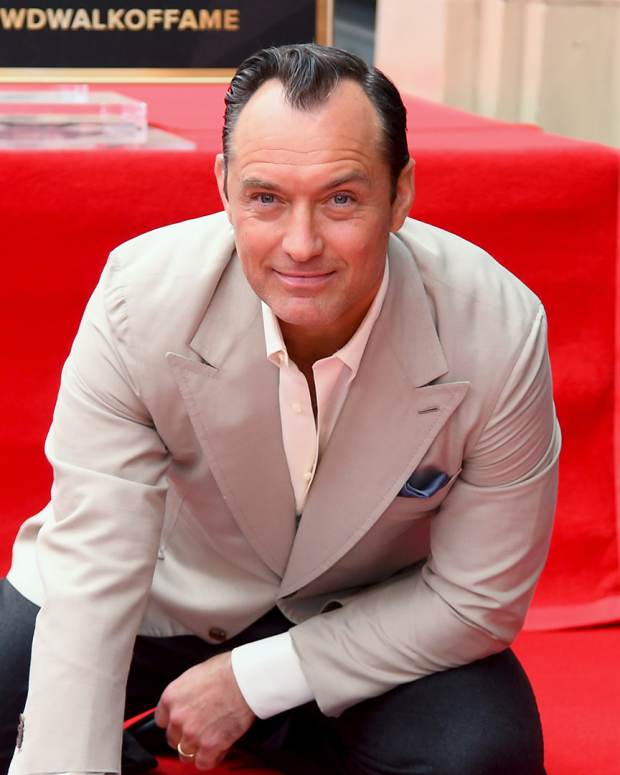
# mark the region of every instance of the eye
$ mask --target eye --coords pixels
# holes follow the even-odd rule
[[[346,193],[339,192],[333,195],[332,198],[333,203],[339,206],[347,205],[352,204],[354,200],[352,196]]]
[[[261,204],[265,205],[269,205],[275,203],[276,199],[275,195],[270,193],[265,192],[261,192],[252,197]]]

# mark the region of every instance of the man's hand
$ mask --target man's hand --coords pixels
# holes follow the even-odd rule
[[[214,657],[189,669],[167,687],[161,697],[155,715],[155,723],[165,729],[169,745],[176,749],[179,744],[183,753],[196,756],[190,757],[180,756],[183,761],[192,761],[198,769],[208,770],[216,767],[232,745],[249,729],[256,717],[245,701],[236,683],[231,664],[231,656],[229,652]]]

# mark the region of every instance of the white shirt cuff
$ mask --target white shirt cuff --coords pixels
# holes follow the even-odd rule
[[[248,643],[233,649],[231,653],[232,669],[239,688],[246,702],[257,717],[264,719],[315,699],[303,673],[289,633],[285,632],[280,634]]]

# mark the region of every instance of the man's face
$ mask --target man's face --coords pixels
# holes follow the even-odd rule
[[[255,293],[268,304],[285,328],[298,327],[314,337],[353,331],[362,319],[380,285],[384,269],[388,235],[401,227],[412,200],[411,169],[405,169],[398,180],[396,198],[392,203],[389,168],[381,150],[382,135],[377,112],[360,87],[352,81],[343,81],[324,104],[310,111],[297,110],[286,104],[280,82],[273,80],[263,84],[242,110],[232,134],[231,151],[227,173],[227,196],[224,192],[225,171],[221,155],[216,162],[216,175],[226,211],[235,230],[237,248],[245,274]]]

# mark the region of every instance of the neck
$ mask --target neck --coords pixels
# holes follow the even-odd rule
[[[315,329],[308,329],[281,321],[280,326],[289,356],[302,371],[304,367],[310,366],[317,361],[332,355],[346,344],[353,335],[361,323],[367,311],[365,309],[362,315],[357,317],[347,325],[333,330],[319,331]]]

